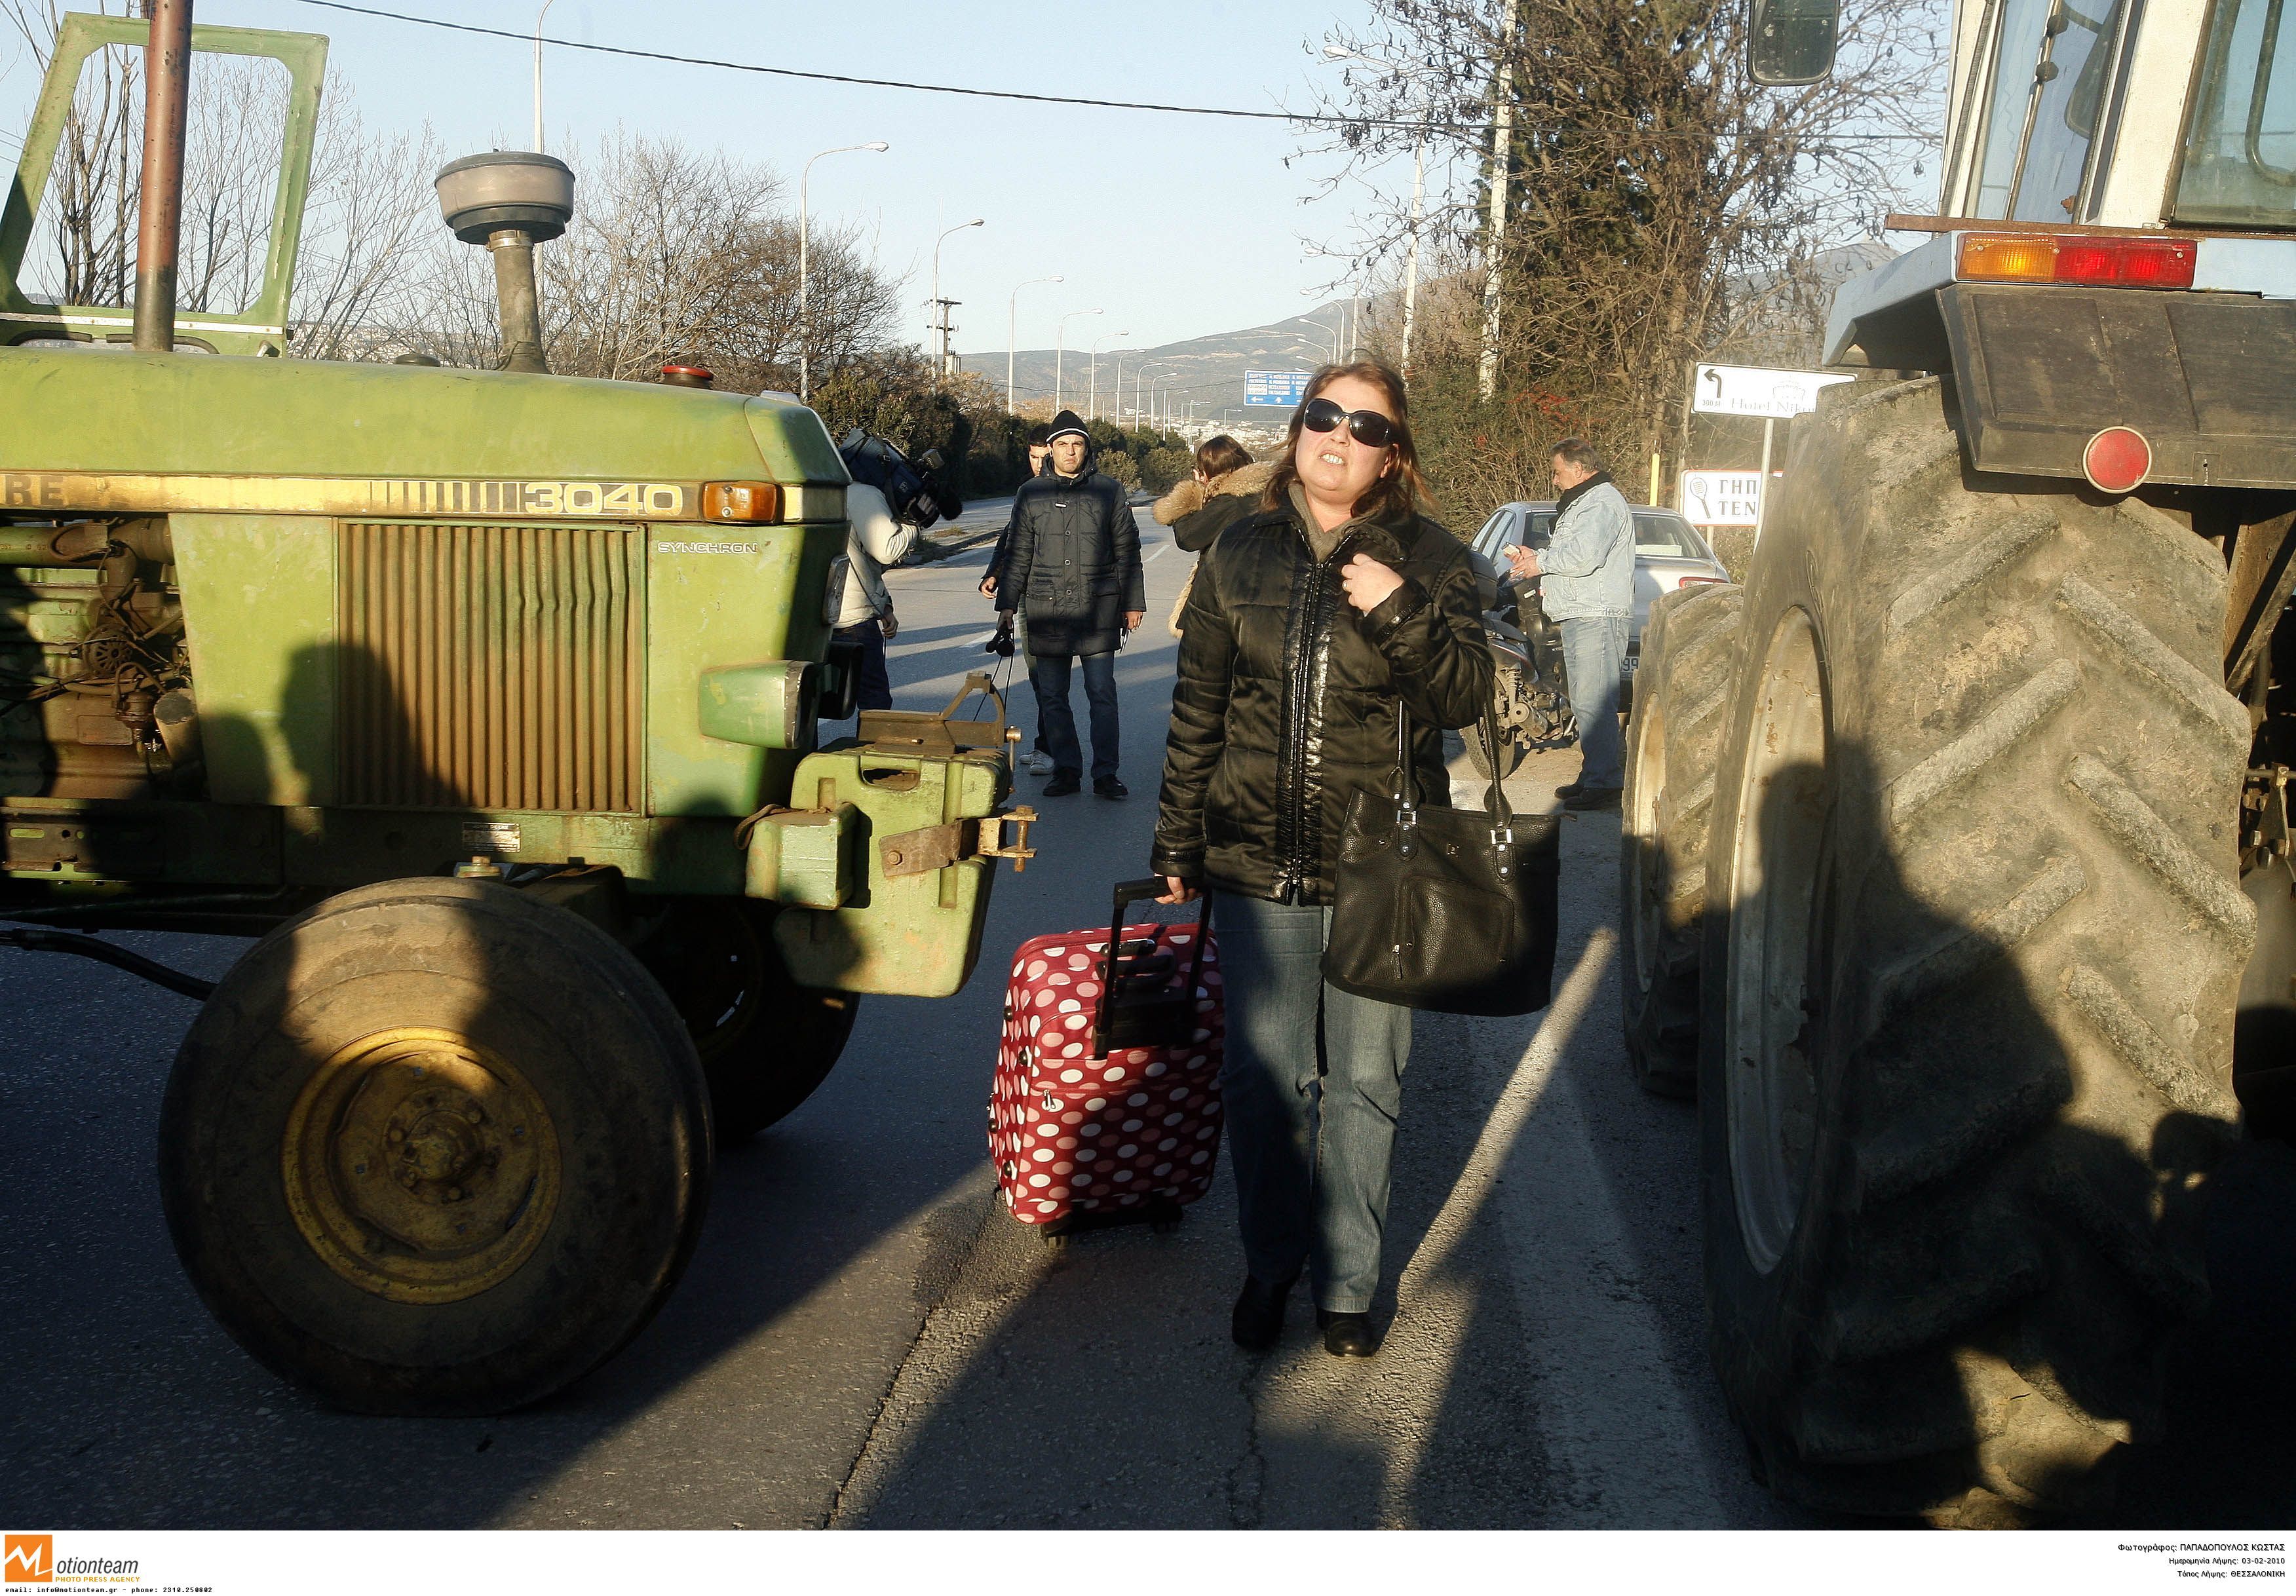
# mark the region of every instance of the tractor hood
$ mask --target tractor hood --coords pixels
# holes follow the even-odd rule
[[[0,472],[381,479],[539,479],[645,483],[754,479],[841,488],[849,474],[817,416],[795,402],[654,384],[432,367],[79,348],[0,349]]]

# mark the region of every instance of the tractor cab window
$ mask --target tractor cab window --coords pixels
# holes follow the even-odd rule
[[[1974,214],[1980,217],[2056,224],[2078,220],[2086,168],[2104,109],[2114,61],[2121,46],[2127,0],[2008,0],[2000,13],[1986,106],[1980,184]]]
[[[2218,0],[2209,33],[2176,191],[2174,218],[2179,222],[2287,226],[2296,218],[2296,6],[2283,0]]]

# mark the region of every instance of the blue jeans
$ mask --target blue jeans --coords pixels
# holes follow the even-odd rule
[[[1622,617],[1595,617],[1560,621],[1570,700],[1576,717],[1583,761],[1578,781],[1585,788],[1617,790],[1623,787],[1622,738],[1619,718],[1620,683],[1628,645],[1629,620]]]
[[[1319,968],[1332,912],[1327,906],[1284,904],[1220,892],[1212,908],[1226,1003],[1226,1054],[1221,1082],[1249,1273],[1267,1283],[1289,1281],[1308,1264],[1317,1306],[1333,1313],[1367,1312],[1379,1283],[1393,1142],[1411,1036],[1412,1010],[1346,994],[1324,983]]]
[[[1057,770],[1083,773],[1083,760],[1070,696],[1071,658],[1064,654],[1030,656],[1029,678],[1037,702],[1040,741]],[[1091,773],[1095,779],[1116,775],[1119,766],[1118,699],[1112,651],[1080,656],[1089,714],[1093,755]]]

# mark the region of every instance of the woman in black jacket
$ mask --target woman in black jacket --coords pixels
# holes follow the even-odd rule
[[[1325,1347],[1335,1355],[1371,1356],[1380,1338],[1365,1316],[1377,1286],[1393,1138],[1410,1035],[1410,1010],[1344,994],[1320,978],[1342,818],[1355,791],[1395,792],[1398,714],[1407,712],[1410,756],[1424,802],[1447,798],[1440,732],[1475,721],[1491,693],[1491,670],[1466,549],[1419,510],[1424,502],[1400,378],[1382,364],[1364,360],[1316,372],[1257,512],[1228,524],[1200,563],[1185,611],[1152,869],[1167,880],[1168,904],[1212,891],[1228,1009],[1228,1057],[1223,1080],[1249,1276],[1232,1318],[1234,1339],[1250,1348],[1271,1346],[1280,1334],[1285,1297],[1303,1265],[1310,1267]]]

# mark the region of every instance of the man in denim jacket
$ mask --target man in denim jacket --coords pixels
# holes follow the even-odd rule
[[[1518,579],[1543,575],[1541,601],[1546,617],[1559,626],[1582,754],[1579,780],[1557,790],[1567,809],[1589,810],[1618,806],[1623,784],[1619,690],[1631,621],[1636,551],[1632,513],[1594,447],[1583,438],[1569,438],[1555,446],[1552,477],[1560,494],[1554,536],[1544,552],[1514,547],[1506,552]]]

